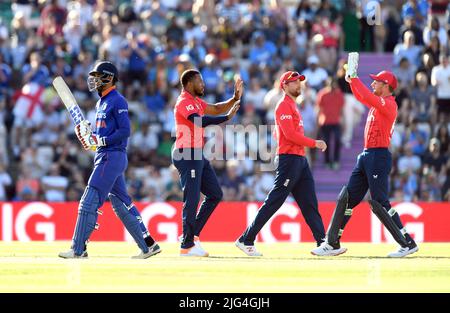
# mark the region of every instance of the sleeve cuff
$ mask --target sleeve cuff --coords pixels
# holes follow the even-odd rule
[[[314,139],[308,138],[306,139],[308,139],[307,146],[311,148],[314,148],[316,145],[316,141]]]

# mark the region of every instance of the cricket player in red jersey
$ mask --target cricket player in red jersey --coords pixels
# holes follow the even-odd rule
[[[258,233],[267,222],[283,204],[290,193],[292,193],[318,245],[324,241],[325,231],[321,216],[318,210],[318,202],[316,197],[314,181],[305,154],[304,147],[318,148],[325,152],[327,145],[323,140],[315,140],[304,136],[303,123],[302,117],[296,104],[296,99],[301,93],[301,81],[305,81],[305,77],[297,72],[289,71],[280,76],[280,88],[285,92],[285,96],[277,105],[275,109],[276,136],[278,141],[277,154],[279,159],[274,186],[268,195],[253,222],[235,243],[237,247],[249,256],[263,256],[254,246],[254,242]]]
[[[183,234],[181,238],[181,256],[206,257],[210,255],[200,245],[199,236],[208,219],[222,198],[223,194],[215,173],[209,162],[203,155],[204,136],[203,128],[209,125],[216,125],[227,121],[233,117],[239,108],[240,99],[243,92],[243,81],[238,78],[235,84],[233,97],[224,102],[213,105],[207,103],[200,98],[204,93],[205,86],[201,75],[197,70],[191,69],[183,72],[180,79],[183,90],[177,100],[174,110],[176,126],[176,140],[174,149],[172,153],[172,160],[179,173],[183,192],[183,207],[182,212]],[[197,213],[198,203],[200,199],[200,193],[204,193],[205,197]]]
[[[368,89],[356,75],[346,77],[346,81],[350,84],[351,89],[357,100],[366,105],[370,110],[367,119],[364,135],[365,140],[363,152],[358,156],[356,165],[348,182],[339,195],[334,213],[327,232],[327,240],[319,247],[311,252],[315,255],[321,256],[338,255],[344,253],[348,249],[340,247],[340,238],[347,223],[351,217],[353,208],[362,201],[368,190],[370,191],[371,199],[369,203],[372,210],[388,230],[400,246],[399,250],[388,255],[388,257],[399,258],[417,252],[419,248],[403,226],[398,213],[391,206],[389,201],[388,186],[389,176],[392,165],[392,156],[388,149],[394,128],[394,124],[397,117],[397,104],[392,94],[397,86],[397,79],[390,71],[383,71],[375,75],[369,75],[373,80],[371,86],[373,93]]]

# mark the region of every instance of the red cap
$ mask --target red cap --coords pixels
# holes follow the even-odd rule
[[[392,72],[388,71],[382,71],[377,74],[378,75],[371,74],[369,75],[373,80],[380,81],[387,84],[393,89],[395,90],[397,87],[397,80],[395,76]]]
[[[284,84],[290,82],[297,81],[295,80],[300,79],[300,81],[304,81],[306,78],[304,75],[300,74],[297,72],[292,71],[288,71],[281,75],[280,80],[280,89],[282,89]]]

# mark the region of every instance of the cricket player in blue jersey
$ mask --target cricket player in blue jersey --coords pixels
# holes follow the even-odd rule
[[[88,256],[86,251],[87,243],[94,229],[98,228],[97,219],[100,208],[108,196],[116,214],[129,232],[141,250],[140,254],[132,257],[138,259],[145,259],[162,251],[159,246],[150,235],[130,197],[127,193],[124,174],[128,164],[126,149],[130,130],[130,123],[128,115],[128,105],[126,100],[116,89],[115,85],[118,80],[118,70],[111,62],[100,62],[89,72],[88,85],[90,91],[97,91],[100,97],[96,105],[96,122],[94,133],[88,121],[84,121],[75,127],[76,134],[85,150],[96,150],[94,162],[94,167],[86,188],[79,204],[78,215],[74,233],[72,246],[69,251],[60,253],[58,257],[67,258],[84,258]]]

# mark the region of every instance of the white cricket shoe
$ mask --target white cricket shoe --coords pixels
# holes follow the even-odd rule
[[[196,246],[203,250],[208,254],[209,254],[202,246],[200,240],[198,236],[194,236],[194,242],[195,246]],[[181,243],[183,240],[183,235],[180,235],[178,238],[179,242]]]
[[[132,259],[146,259],[161,252],[162,251],[159,245],[155,242],[152,246],[149,247],[149,251],[146,253],[145,253],[141,251],[141,253],[135,256],[132,256]]]
[[[263,255],[263,254],[257,251],[255,247],[256,246],[252,246],[246,245],[238,240],[237,239],[235,243],[236,247],[237,247],[247,255],[250,256],[255,257],[259,257]]]
[[[401,258],[414,253],[418,251],[419,249],[417,245],[413,245],[415,246],[407,247],[400,247],[398,251],[390,253],[387,257],[392,258]]]
[[[87,259],[88,257],[88,255],[87,251],[84,251],[80,256],[76,255],[73,249],[68,250],[70,251],[65,252],[61,252],[57,255],[60,257],[66,259],[74,259],[79,258],[84,259],[82,258]]]
[[[209,255],[209,253],[204,250],[200,247],[196,245],[195,245],[190,248],[186,249],[182,248],[180,252],[180,256],[189,257],[208,257]]]
[[[311,251],[311,254],[318,256],[336,256],[345,253],[347,250],[347,248],[335,248],[326,242],[324,241],[320,246],[316,248]]]

